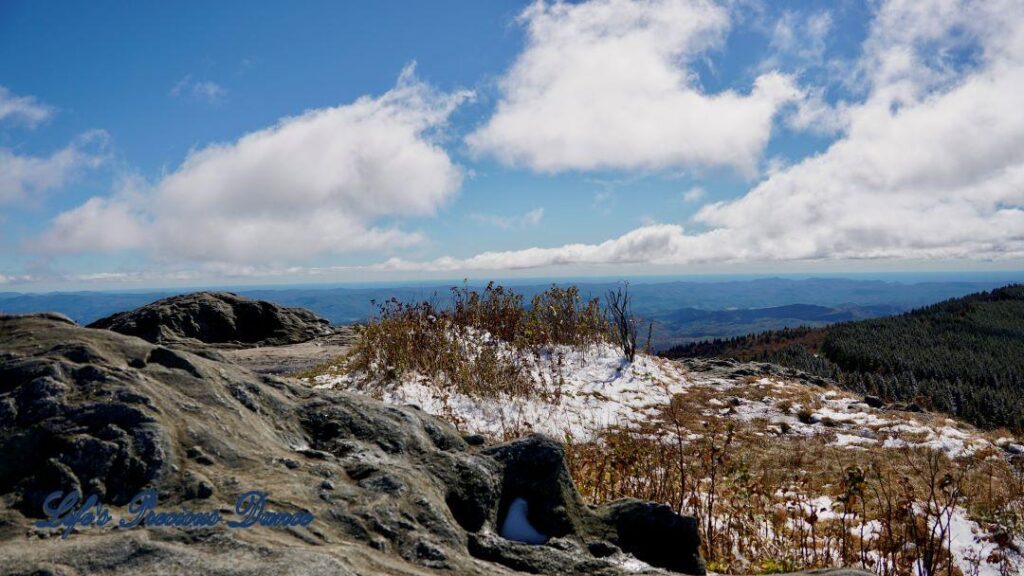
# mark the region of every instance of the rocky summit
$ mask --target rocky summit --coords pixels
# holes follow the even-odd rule
[[[57,314],[0,317],[0,574],[368,574],[547,574],[704,573],[695,519],[679,516],[665,506],[631,499],[595,507],[584,504],[568,473],[561,444],[547,437],[533,436],[490,447],[412,406],[391,406],[355,393],[312,389],[299,381],[251,372],[238,365],[107,330],[84,328]],[[239,496],[252,490],[265,492],[268,511],[313,517],[311,524],[232,528],[223,523],[208,527],[119,527],[82,524],[67,529],[38,527],[47,494],[55,491],[97,494],[116,518],[130,517],[134,495],[145,489],[155,489],[161,511],[220,512],[231,519]],[[518,521],[543,536],[542,545],[502,538],[502,527]]]
[[[583,504],[572,486],[558,444],[540,436],[486,449],[471,447],[454,428],[411,407],[392,407],[349,393],[313,391],[297,382],[254,374],[244,369],[106,330],[85,329],[53,315],[0,318],[0,489],[4,499],[0,573],[30,573],[43,569],[68,573],[173,573],[194,566],[204,573],[337,573],[388,574],[448,570],[469,574],[504,573],[511,569],[537,573],[620,574],[615,558],[634,550],[638,558],[697,573],[702,572],[693,522],[635,501],[593,510]],[[266,491],[274,510],[312,512],[316,519],[310,526],[285,530],[175,529],[122,530],[86,526],[63,541],[57,534],[32,528],[32,520],[42,515],[44,496],[54,490],[95,493],[116,510],[144,488],[155,488],[165,509],[230,509],[239,494],[254,489]],[[514,497],[533,503],[530,521],[550,537],[547,546],[533,546],[506,540],[494,532]],[[675,533],[684,538],[672,549],[672,562],[635,544],[625,526],[631,521],[639,531]]]
[[[224,346],[271,346],[299,343],[318,337],[330,335],[333,331],[328,321],[305,309],[283,307],[269,302],[248,299],[229,292],[197,292],[163,299],[130,311],[118,313],[93,322],[89,327],[106,329],[142,338],[150,342],[163,344],[193,341]]]

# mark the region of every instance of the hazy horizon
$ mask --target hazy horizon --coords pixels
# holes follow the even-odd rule
[[[1024,283],[1024,271],[1012,270],[978,271],[940,271],[865,272],[857,273],[793,273],[759,274],[755,273],[719,274],[634,275],[628,276],[589,276],[457,277],[425,279],[338,282],[334,281],[291,283],[223,283],[135,286],[71,289],[0,290],[0,294],[24,294],[97,293],[178,293],[209,290],[242,291],[307,290],[402,288],[421,288],[462,286],[465,282],[472,286],[483,286],[489,282],[510,287],[576,284],[580,285],[616,283],[626,282],[639,285],[651,285],[677,283],[700,283],[743,282],[775,279],[796,281],[821,279],[829,280],[874,281],[903,284],[969,282]]]

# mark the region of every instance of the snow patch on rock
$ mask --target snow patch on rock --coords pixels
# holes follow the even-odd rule
[[[537,545],[545,543],[549,538],[534,528],[528,518],[528,504],[526,500],[520,497],[514,499],[510,504],[499,534],[506,539],[524,543]]]

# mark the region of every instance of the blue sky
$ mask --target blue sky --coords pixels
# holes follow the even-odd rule
[[[138,287],[192,283],[290,283],[462,277],[917,270],[1020,270],[1024,253],[1024,112],[1010,95],[1024,91],[1024,9],[1019,1],[770,2],[690,0],[596,0],[570,4],[515,2],[246,3],[4,2],[0,8],[0,290]]]

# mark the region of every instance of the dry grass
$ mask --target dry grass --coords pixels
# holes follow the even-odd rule
[[[972,519],[994,528],[997,550],[991,558],[976,558],[974,562],[1000,565],[1008,576],[1013,568],[1006,555],[1024,532],[1024,464],[981,452],[970,457],[951,460],[940,452],[919,448],[856,450],[830,445],[828,436],[791,438],[766,436],[757,422],[744,426],[698,415],[679,398],[664,410],[661,418],[640,429],[611,428],[597,441],[579,444],[568,437],[568,464],[581,492],[590,502],[603,502],[626,496],[660,501],[699,519],[705,555],[712,570],[723,573],[774,572],[833,566],[860,566],[883,575],[960,574],[948,551],[950,518],[958,508],[966,509]]]
[[[321,374],[327,369],[360,375],[366,387],[393,385],[409,374],[432,380],[440,388],[480,397],[491,397],[502,394],[515,397],[529,396],[535,392],[535,385],[523,365],[523,353],[538,353],[546,347],[563,346],[583,349],[608,339],[608,327],[597,300],[584,301],[576,287],[562,288],[555,286],[533,298],[529,306],[524,305],[522,295],[491,283],[481,292],[463,288],[452,288],[452,304],[444,308],[427,301],[407,305],[393,299],[378,305],[376,314],[359,331],[357,343],[348,357],[318,370]]]

